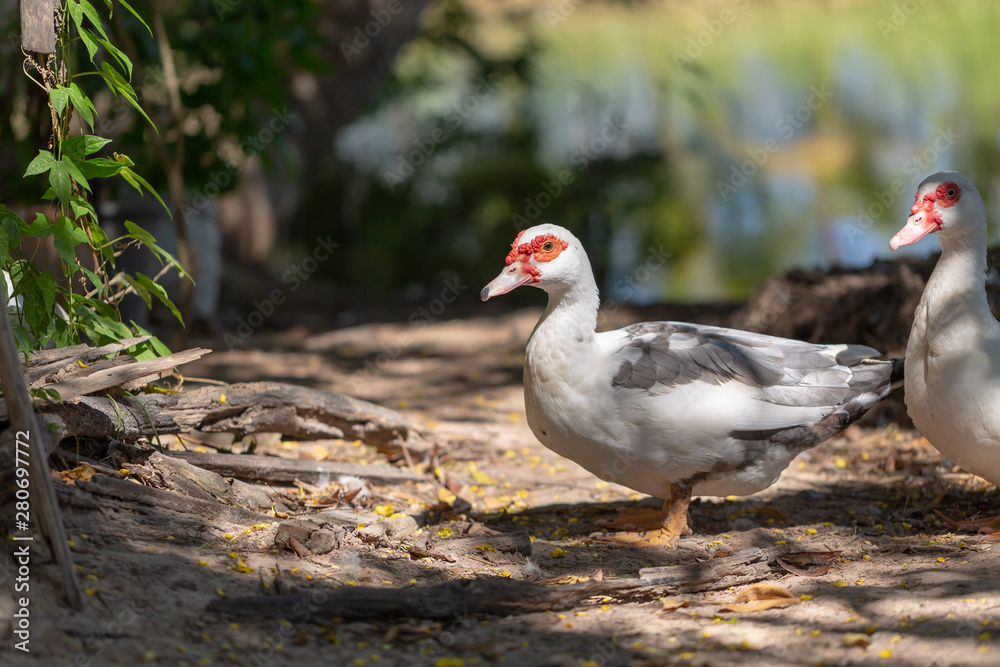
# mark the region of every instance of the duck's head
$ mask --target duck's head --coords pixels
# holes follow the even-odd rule
[[[930,233],[939,233],[942,239],[963,237],[984,233],[986,226],[984,205],[979,193],[969,180],[957,171],[940,171],[926,178],[918,187],[915,199],[905,226],[889,241],[890,249],[895,250],[900,246],[912,244]]]
[[[589,261],[581,243],[574,235],[564,228],[554,224],[542,224],[520,232],[512,243],[512,248],[506,258],[506,268],[482,290],[481,297],[484,302],[492,297],[504,294],[522,285],[531,285],[549,292],[559,292],[567,290],[577,282],[583,271],[590,271]]]

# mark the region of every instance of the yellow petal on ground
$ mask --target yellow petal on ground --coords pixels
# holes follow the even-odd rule
[[[491,484],[495,484],[495,480],[491,478],[485,473],[479,470],[474,462],[470,461],[468,465],[470,473],[477,483],[486,485]]]
[[[221,395],[220,393],[219,399],[220,403],[225,403],[227,399],[226,395],[223,392]]]

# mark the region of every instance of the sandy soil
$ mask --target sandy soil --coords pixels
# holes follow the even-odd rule
[[[997,543],[949,528],[933,510],[955,517],[998,511],[997,489],[947,463],[919,434],[890,423],[850,428],[844,435],[799,456],[773,488],[749,498],[702,498],[691,507],[696,534],[662,550],[612,548],[589,538],[599,519],[613,517],[617,508],[657,503],[621,486],[605,483],[539,445],[525,423],[520,375],[522,347],[540,311],[531,309],[504,315],[440,322],[364,325],[314,336],[294,329],[280,334],[257,333],[241,350],[216,353],[185,369],[186,375],[234,381],[266,379],[294,382],[363,397],[404,412],[439,445],[439,478],[405,485],[373,485],[367,498],[357,500],[359,524],[396,512],[418,517],[419,532],[399,539],[367,544],[350,533],[331,553],[301,557],[273,545],[275,525],[208,524],[143,507],[112,511],[99,500],[66,511],[74,556],[86,590],[87,613],[71,616],[55,601],[50,569],[40,564],[35,578],[31,655],[16,652],[8,632],[0,640],[4,664],[87,665],[154,663],[181,665],[435,665],[439,667],[498,663],[514,665],[1000,665],[1000,582]],[[433,622],[420,619],[343,622],[328,618],[299,622],[224,617],[204,610],[213,599],[292,590],[318,590],[341,586],[424,587],[460,577],[546,578],[555,586],[594,576],[635,577],[640,567],[689,563],[751,546],[839,552],[827,575],[807,578],[776,569],[766,582],[786,588],[799,603],[747,614],[722,610],[743,588],[672,596],[688,604],[667,612],[659,597],[593,599],[563,612]],[[419,538],[438,548],[450,539],[523,529],[533,539],[530,564],[526,554],[501,557],[488,551],[450,561],[410,558],[406,548]],[[362,442],[287,442],[258,437],[257,452],[378,464],[386,457]],[[304,485],[284,495],[292,515],[310,515],[326,490]],[[229,446],[216,436],[205,444]]]

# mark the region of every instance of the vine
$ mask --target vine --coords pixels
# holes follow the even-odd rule
[[[131,168],[136,165],[125,155],[106,151],[111,140],[92,133],[98,110],[77,82],[83,77],[98,76],[115,97],[124,99],[156,130],[155,126],[140,104],[131,82],[133,62],[110,41],[101,15],[88,0],[64,0],[55,15],[56,53],[26,55],[23,72],[47,94],[51,123],[50,143],[28,165],[22,178],[47,178],[48,213],[38,213],[30,223],[0,204],[0,260],[4,273],[0,291],[13,317],[12,325],[20,354],[51,345],[68,346],[87,340],[96,346],[150,333],[134,322],[123,323],[119,304],[127,294],[137,294],[149,308],[157,298],[183,323],[180,313],[158,280],[172,268],[185,277],[189,277],[183,266],[157,243],[153,236],[132,221],[124,221],[126,233],[111,239],[100,225],[91,185],[92,180],[120,178],[141,193],[147,192],[171,213],[153,187]],[[24,257],[23,238],[51,238],[59,260],[63,280],[37,268],[31,257]],[[155,276],[117,270],[116,259],[130,246],[147,247],[163,266]],[[169,350],[156,336],[128,350],[137,360],[168,354]],[[75,72],[75,61],[81,59],[80,44],[86,49],[87,61],[94,68]],[[152,38],[149,26],[126,1],[116,2],[140,22]],[[110,20],[116,5],[110,0],[105,0]]]

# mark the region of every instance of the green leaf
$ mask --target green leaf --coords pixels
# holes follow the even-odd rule
[[[50,170],[57,162],[51,152],[46,150],[40,150],[38,155],[29,164],[23,176],[25,177],[38,174],[44,173]]]
[[[143,187],[155,197],[163,207],[172,219],[172,213],[155,189],[143,178],[127,167],[122,169],[120,173],[124,179],[134,187],[141,195]]]
[[[13,250],[20,247],[22,235],[22,227],[27,227],[23,220],[4,206],[0,205],[0,265],[6,264],[11,257]]]
[[[153,34],[149,27],[139,14],[124,0],[118,0],[125,8],[129,12],[144,26],[151,37],[153,36]]]
[[[96,273],[85,267],[81,266],[80,268],[90,281],[94,288],[98,289],[98,295],[103,297],[106,290],[104,283]]]
[[[33,223],[23,230],[23,234],[32,238],[41,238],[50,236],[53,232],[56,223],[51,222],[47,215],[42,213],[38,213]]]
[[[57,86],[49,91],[50,100],[58,116],[62,116],[67,104],[70,99],[70,92],[69,88],[61,86]]]
[[[131,80],[133,68],[131,60],[119,49],[112,44],[106,39],[97,38],[97,41],[106,48],[109,53],[115,58],[127,73],[128,79]]]
[[[123,274],[132,289],[143,301],[148,309],[152,309],[152,301],[150,293],[145,286],[139,283],[136,279],[131,277],[127,274]]]
[[[55,329],[54,334],[54,338],[57,346],[64,347],[79,343],[78,337],[74,328],[71,323],[61,317],[56,317],[54,320]]]
[[[65,167],[68,174],[77,181],[77,183],[89,191],[90,191],[90,186],[86,179],[74,160],[70,157],[64,155],[60,161]]]
[[[82,135],[68,138],[62,141],[60,146],[62,155],[72,157],[78,162],[83,161],[86,157],[99,151],[105,146],[113,140],[93,135]]]
[[[23,297],[23,306],[25,319],[31,331],[39,342],[46,342],[50,338],[53,327],[53,318],[55,314],[55,281],[51,273],[40,273],[21,283],[18,287]]]
[[[99,46],[94,35],[89,31],[83,28],[79,28],[78,33],[85,46],[87,49],[90,60],[96,64],[95,57],[99,49]]]
[[[165,288],[161,285],[155,282],[149,277],[137,271],[134,280],[143,286],[166,306],[178,320],[183,327],[185,325],[179,310],[169,297]]]
[[[157,356],[167,356],[171,353],[170,349],[158,338],[153,335],[150,339],[133,347],[126,350],[126,353],[131,355],[138,360],[153,358]],[[137,335],[144,336],[151,335],[151,333],[133,321],[129,322],[135,330]]]
[[[95,158],[78,164],[81,171],[87,178],[96,178],[109,177],[119,173],[122,169],[127,168],[125,164],[109,158]]]
[[[83,13],[97,29],[105,40],[109,39],[103,27],[103,22],[100,16],[88,0],[79,0],[79,5]],[[70,0],[72,3],[74,0]]]
[[[143,116],[154,130],[158,132],[156,126],[138,103],[136,95],[131,85],[107,62],[102,62],[100,74],[105,80],[110,89],[116,94],[121,93],[124,98]]]
[[[27,328],[20,324],[12,324],[12,328],[18,351],[26,361],[30,352],[36,349],[35,338]]]
[[[53,164],[49,173],[49,182],[55,194],[64,205],[68,205],[72,192],[72,185],[69,171],[65,163],[61,162],[57,162]]]
[[[70,203],[71,209],[74,215],[74,218],[80,218],[85,216],[89,216],[95,219],[97,218],[97,214],[91,203],[82,196],[75,194]]]
[[[134,223],[126,220],[124,224],[129,234],[134,238],[150,248],[151,251],[160,259],[161,263],[165,262],[174,266],[182,276],[191,279],[190,275],[171,254],[163,249],[156,243],[155,239],[151,234]]]
[[[87,235],[79,226],[66,216],[58,216],[53,235],[55,247],[59,255],[69,268],[72,274],[80,268],[76,258],[76,246],[88,241]]]
[[[69,94],[75,108],[86,120],[89,125],[93,127],[93,121],[94,117],[97,113],[96,109],[90,99],[82,91],[77,84],[71,83],[69,87]]]

